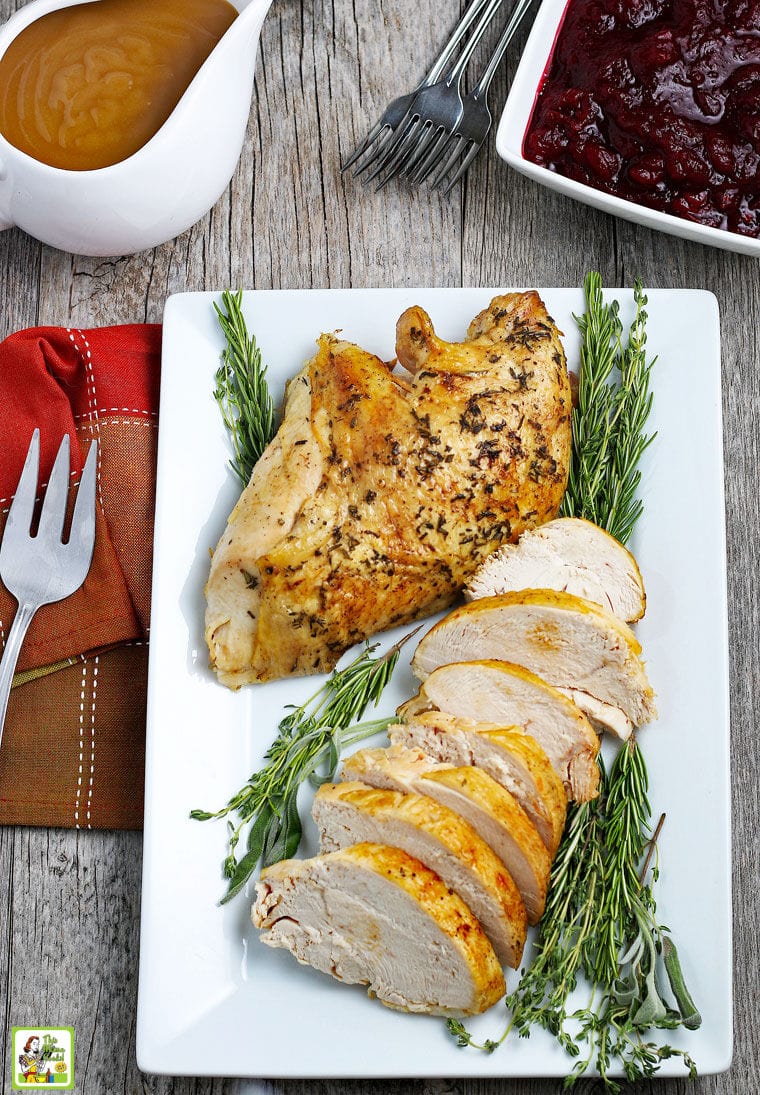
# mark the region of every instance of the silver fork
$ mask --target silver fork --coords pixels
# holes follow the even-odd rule
[[[487,0],[472,0],[468,6],[443,49],[420,84],[411,92],[395,99],[390,103],[382,115],[342,166],[341,170],[346,171],[365,154],[373,143],[377,142],[372,155],[354,171],[354,175],[360,174],[387,148],[399,124],[403,121],[417,94],[423,89],[437,83],[445,71],[459,44]]]
[[[462,114],[461,77],[472,55],[504,0],[488,0],[475,27],[456,61],[445,77],[434,84],[419,91],[373,170],[366,179],[367,184],[384,171],[381,188],[403,171],[410,171],[426,153],[432,143],[441,141],[455,128]]]
[[[435,170],[431,183],[432,189],[441,188],[448,174],[461,157],[458,168],[445,187],[444,193],[448,194],[466,171],[482,146],[492,125],[492,117],[487,101],[489,90],[496,71],[509,45],[533,0],[518,0],[492,56],[481,78],[473,89],[463,98],[463,109],[458,122],[445,141],[439,141],[422,163],[419,160],[411,181],[418,183],[423,181]]]
[[[0,743],[12,681],[21,646],[32,618],[41,606],[62,600],[76,591],[83,583],[92,561],[95,538],[95,501],[97,442],[91,443],[76,497],[68,542],[62,541],[70,479],[69,436],[65,435],[60,445],[46,490],[36,535],[30,534],[39,474],[40,430],[35,428],[15,495],[8,516],[0,548],[0,578],[18,602],[19,607],[8,635],[0,665]]]

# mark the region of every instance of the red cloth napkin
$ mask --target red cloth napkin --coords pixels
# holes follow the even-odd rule
[[[83,587],[67,601],[41,609],[33,621],[19,659],[0,752],[0,823],[98,828],[136,828],[142,824],[145,713],[161,328],[157,325],[133,325],[92,330],[40,328],[19,332],[0,343],[0,405],[3,409],[0,473],[0,535],[35,426],[41,429],[40,484],[45,485],[62,435],[69,433],[72,440],[72,485],[78,484],[89,442],[98,439],[96,547],[92,566]],[[0,647],[4,643],[17,603],[0,584]]]

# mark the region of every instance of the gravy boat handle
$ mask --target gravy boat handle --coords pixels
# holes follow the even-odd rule
[[[248,4],[240,10],[235,23],[239,24],[242,28],[246,28],[250,23],[250,31],[257,36],[260,33],[261,27],[270,7],[272,6],[273,0],[251,0]]]

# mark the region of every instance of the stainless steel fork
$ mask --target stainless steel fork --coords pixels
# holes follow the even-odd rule
[[[380,118],[357,146],[355,150],[342,166],[341,170],[346,171],[367,153],[374,144],[371,154],[367,156],[363,164],[357,165],[354,175],[362,173],[374,160],[382,155],[392,141],[398,125],[403,121],[417,94],[423,89],[436,84],[445,71],[460,42],[488,0],[471,0],[443,49],[420,84],[411,92],[395,99],[390,103]]]
[[[418,91],[404,118],[397,126],[395,132],[364,181],[369,182],[384,172],[380,187],[384,187],[390,180],[404,171],[411,171],[432,145],[436,146],[449,135],[459,122],[463,109],[461,86],[462,76],[472,55],[504,0],[487,0],[474,29],[450,70],[434,84]]]
[[[418,160],[416,168],[411,174],[412,181],[418,184],[435,172],[431,179],[432,188],[442,188],[446,182],[444,193],[448,194],[468,168],[484,142],[492,124],[492,117],[487,101],[489,90],[496,71],[510,43],[531,5],[534,0],[518,0],[513,10],[491,58],[477,85],[463,99],[463,108],[458,121],[444,141],[439,141],[423,161]],[[447,182],[447,177],[459,160],[459,166]]]
[[[41,606],[62,600],[76,591],[83,583],[92,561],[95,538],[95,510],[97,442],[91,442],[77,493],[68,541],[62,542],[70,480],[69,436],[65,435],[60,445],[47,487],[36,534],[32,536],[31,529],[39,472],[40,430],[35,428],[15,495],[8,516],[0,548],[0,577],[19,605],[7,638],[0,666],[0,743],[6,714],[11,685],[20,649],[32,618]]]

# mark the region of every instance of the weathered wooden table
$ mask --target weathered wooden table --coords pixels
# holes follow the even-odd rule
[[[630,285],[636,274],[649,286],[703,287],[718,295],[722,319],[732,692],[735,925],[735,1058],[731,1073],[711,1078],[661,1081],[661,1091],[728,1094],[760,1092],[758,992],[758,759],[760,615],[757,580],[760,527],[760,420],[757,409],[760,308],[760,268],[753,260],[655,234],[572,203],[512,174],[493,152],[493,137],[461,188],[448,198],[394,184],[377,194],[340,175],[339,163],[392,96],[413,85],[458,12],[455,0],[338,0],[326,5],[277,0],[266,21],[246,149],[230,187],[209,215],[182,237],[148,254],[93,260],[53,251],[15,230],[0,235],[0,334],[37,323],[82,326],[160,320],[165,299],[172,291],[236,288],[440,285],[577,286],[588,269],[597,268],[608,286]],[[173,1079],[141,1075],[136,1067],[134,1045],[140,898],[141,841],[140,834],[0,829],[0,1011],[3,1021],[2,1092],[9,1090],[10,1025],[49,1019],[74,1024],[78,1041],[76,1069],[78,1095],[148,1092],[160,1095],[238,1095],[251,1092],[401,1092],[544,1095],[562,1090],[560,1081],[463,1081],[259,1084],[221,1079]],[[493,105],[501,107],[510,73],[503,71],[492,92]],[[3,18],[21,4],[16,0],[0,0]]]

